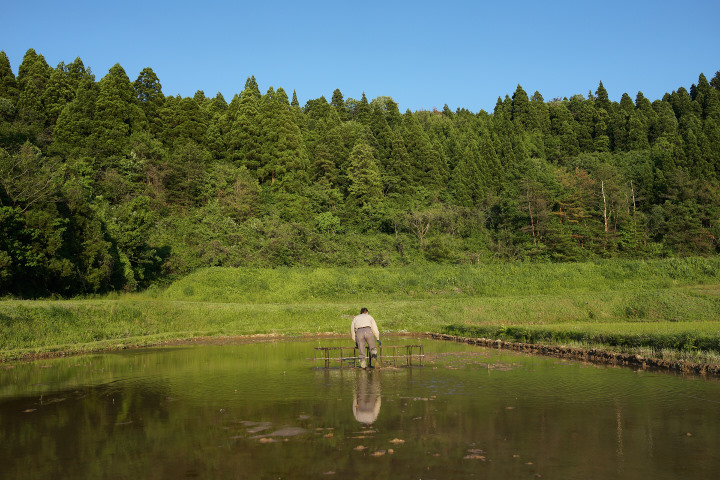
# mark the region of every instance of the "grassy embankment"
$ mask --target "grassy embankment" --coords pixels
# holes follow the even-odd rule
[[[356,314],[361,306],[367,306],[384,332],[434,332],[518,341],[620,349],[653,355],[713,362],[720,362],[720,258],[692,258],[657,261],[609,261],[575,264],[493,264],[478,266],[452,266],[428,265],[393,268],[202,269],[165,289],[93,299],[24,301],[8,300],[0,302],[0,360],[57,352],[75,352],[153,344],[181,338],[265,334],[296,335],[323,333],[347,333],[351,316]]]

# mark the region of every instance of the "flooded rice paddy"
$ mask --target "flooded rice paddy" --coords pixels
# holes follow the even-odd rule
[[[312,360],[315,346],[347,346],[350,340],[326,339],[182,346],[81,356],[0,366],[0,477],[9,479],[82,478],[127,479],[195,478],[270,479],[324,479],[589,478],[647,479],[716,478],[720,469],[720,382],[711,379],[587,364],[433,340],[397,337],[384,339],[385,345],[423,344],[425,357],[422,367],[385,366],[377,369],[329,368]]]

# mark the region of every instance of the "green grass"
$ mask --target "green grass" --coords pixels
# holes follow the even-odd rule
[[[321,301],[355,301],[359,298],[411,298],[415,299],[445,297],[508,296],[627,290],[644,290],[720,282],[720,258],[689,258],[657,261],[624,261],[618,260],[571,264],[525,263],[495,263],[473,266],[458,266],[425,264],[416,266],[381,268],[309,268],[303,267],[268,269],[206,268],[198,271],[176,282],[158,295],[162,298],[196,301],[251,303],[309,303]]]
[[[0,302],[0,360],[53,352],[73,352],[152,344],[180,338],[265,334],[298,335],[325,333],[348,334],[350,318],[367,305],[384,333],[411,332],[440,332],[530,342],[596,345],[625,349],[643,349],[654,352],[697,352],[720,353],[720,258],[689,258],[658,261],[607,261],[577,264],[492,264],[477,266],[422,265],[399,268],[360,268],[202,269],[164,289],[97,299],[38,301],[8,300]]]

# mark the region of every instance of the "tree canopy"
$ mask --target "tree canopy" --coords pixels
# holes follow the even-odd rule
[[[98,79],[80,59],[50,67],[41,54],[29,48],[15,74],[6,54],[0,51],[0,293],[20,296],[67,295],[137,289],[176,278],[202,266],[359,265],[398,265],[421,262],[477,263],[496,260],[569,261],[614,257],[635,258],[718,254],[720,230],[720,71],[710,79],[701,73],[695,85],[680,86],[652,102],[640,92],[628,92],[613,101],[600,80],[594,93],[545,100],[539,91],[530,95],[518,84],[512,93],[500,97],[493,112],[471,112],[464,108],[401,113],[391,96],[353,99],[339,89],[300,105],[295,91],[271,86],[263,95],[252,75],[228,104],[222,95],[165,96],[159,77],[147,66],[133,81],[118,63]]]

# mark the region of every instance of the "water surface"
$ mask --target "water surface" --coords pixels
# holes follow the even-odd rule
[[[717,478],[720,467],[720,383],[715,380],[558,360],[423,338],[386,338],[385,344],[423,343],[426,356],[423,367],[385,367],[372,370],[326,368],[312,361],[315,346],[348,345],[348,340],[312,340],[188,346],[128,351],[0,366],[0,478],[74,478],[137,479],[174,478],[371,478],[375,479],[532,478]]]

